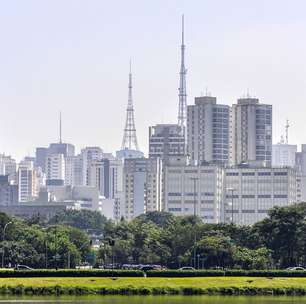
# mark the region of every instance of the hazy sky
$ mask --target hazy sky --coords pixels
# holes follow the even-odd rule
[[[144,0],[140,1],[68,0],[9,0],[0,0],[0,101],[1,105],[0,136],[0,152],[10,153],[18,159],[27,154],[33,154],[35,146],[43,146],[58,139],[58,112],[63,111],[63,140],[76,144],[78,149],[87,145],[99,145],[106,151],[114,151],[120,148],[122,139],[128,90],[129,57],[133,60],[134,100],[137,132],[140,148],[146,152],[148,144],[148,126],[158,123],[175,123],[177,115],[180,50],[180,29],[181,13],[185,14],[187,86],[189,104],[206,89],[218,98],[219,103],[232,104],[249,89],[250,94],[258,97],[261,102],[273,104],[274,142],[278,142],[287,118],[291,121],[290,143],[306,143],[305,121],[306,115],[306,1],[290,0],[208,0],[190,1]]]

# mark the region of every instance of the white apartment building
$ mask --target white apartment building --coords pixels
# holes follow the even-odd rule
[[[296,159],[297,145],[293,145],[284,143],[277,143],[279,144],[274,144],[272,147],[272,166],[275,167],[289,167],[294,168]]]
[[[100,160],[103,158],[103,150],[99,147],[87,147],[81,150],[82,162],[82,176],[83,180],[82,185],[87,186],[85,185],[89,185],[89,182],[88,169],[90,166],[91,162],[95,161]]]
[[[9,179],[9,182],[15,182],[16,180],[16,175],[17,167],[16,160],[14,159],[10,156],[2,154],[0,154],[0,175],[7,175]]]
[[[216,104],[216,97],[207,96],[195,97],[195,105],[189,105],[187,108],[187,137],[188,147],[187,149],[191,159],[194,163],[199,165],[205,162],[211,162],[219,164],[227,164],[229,160],[229,129],[230,107],[226,105]]]
[[[37,184],[37,176],[35,168],[34,170],[34,165],[28,162],[21,162],[19,165],[18,172],[18,176],[17,180],[18,186],[18,201],[21,202],[27,202],[31,201],[37,197],[39,188]]]
[[[51,154],[46,156],[46,175],[47,183],[51,181],[62,181],[62,185],[64,183],[65,177],[65,159],[63,154]]]
[[[239,168],[225,168],[225,184],[224,189],[225,195],[223,221],[228,223],[233,222],[240,225],[250,225],[265,218],[269,210],[275,206],[287,206],[296,202],[297,189],[296,178],[296,170],[292,168]]]
[[[123,209],[122,214],[128,221],[148,211],[162,211],[162,161],[158,158],[135,158],[133,159],[125,159],[124,163],[123,178]]]
[[[194,215],[198,216],[206,223],[217,223],[221,222],[223,191],[223,186],[224,172],[222,168],[216,165],[204,165],[200,166],[190,165],[186,165],[186,157],[173,157],[165,168],[165,186],[165,210],[176,215]]]
[[[271,165],[272,149],[272,105],[260,104],[257,98],[246,97],[239,99],[237,103],[232,106],[231,115],[231,128],[230,132],[231,140],[230,138],[231,146],[231,157],[230,164],[235,165],[251,161],[259,161],[264,162],[268,165]]]

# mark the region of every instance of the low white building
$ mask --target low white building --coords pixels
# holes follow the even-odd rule
[[[270,209],[276,206],[287,206],[296,202],[297,192],[297,174],[295,169],[291,168],[250,168],[244,167],[242,168],[229,168],[225,169],[225,185],[224,189],[225,195],[223,221],[228,223],[233,222],[242,225],[250,225],[266,217]]]
[[[203,165],[199,166],[191,165],[186,165],[186,157],[171,157],[169,163],[165,168],[164,191],[164,198],[165,210],[176,215],[195,215],[200,217],[205,223],[218,223],[222,220],[221,216],[223,192],[223,186],[224,172],[221,167],[214,165]]]

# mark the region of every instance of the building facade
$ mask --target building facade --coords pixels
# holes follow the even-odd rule
[[[195,105],[189,105],[187,109],[187,138],[188,148],[187,146],[188,153],[194,164],[201,164],[205,162],[210,162],[218,164],[227,164],[229,160],[229,114],[230,110],[229,106],[216,103],[216,97],[206,96],[195,98]]]
[[[123,206],[122,214],[127,220],[131,220],[139,215],[149,211],[162,211],[162,161],[158,158],[136,158],[134,159],[125,159],[123,173]]]
[[[222,167],[215,165],[205,165],[199,166],[191,165],[187,165],[185,156],[171,159],[168,165],[164,168],[165,172],[165,211],[178,215],[194,215],[198,216],[206,223],[217,223],[221,222],[223,190],[223,186],[224,172]]]
[[[65,159],[63,154],[48,154],[46,158],[46,179],[47,184],[54,184],[63,185],[65,180]]]
[[[284,143],[279,143],[272,146],[272,166],[275,167],[289,167],[294,168],[295,166],[296,157],[297,149],[297,145],[293,145]]]
[[[18,186],[16,185],[12,185],[9,181],[9,177],[6,175],[0,175],[0,206],[7,206],[16,205],[18,202]]]
[[[231,132],[230,130],[231,138],[231,164],[234,165],[252,161],[259,161],[264,162],[268,165],[271,165],[272,151],[272,105],[260,104],[258,99],[249,97],[238,99],[237,104],[232,105],[231,122]]]
[[[149,157],[160,158],[167,164],[169,157],[174,156],[179,156],[179,155],[183,156],[185,153],[185,139],[182,131],[180,126],[175,124],[159,124],[149,128]]]
[[[233,222],[240,225],[250,225],[265,218],[269,210],[276,206],[287,206],[296,202],[297,189],[296,178],[296,170],[292,168],[251,168],[245,167],[237,168],[225,168],[225,184],[224,188],[225,196],[223,212],[223,221],[228,223]]]
[[[26,202],[31,201],[37,197],[38,193],[38,188],[36,176],[36,171],[32,165],[28,164],[22,163],[19,165],[18,172],[18,201],[21,202]]]

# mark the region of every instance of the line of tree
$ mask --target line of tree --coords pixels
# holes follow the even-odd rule
[[[142,215],[129,222],[122,220],[119,224],[107,225],[104,233],[105,237],[115,240],[114,249],[106,243],[99,249],[98,260],[101,264],[110,262],[113,250],[116,262],[120,264],[126,263],[137,264],[161,264],[173,269],[184,266],[193,266],[197,268],[211,268],[216,267],[250,269],[284,268],[306,264],[306,202],[286,207],[276,207],[271,210],[268,217],[252,226],[241,226],[230,224],[207,224],[193,216],[176,217],[168,213],[153,212]]]
[[[82,230],[66,225],[62,225],[57,223],[46,225],[46,223],[42,223],[36,219],[28,221],[10,217],[3,213],[0,213],[0,235],[1,239],[0,250],[0,258],[2,266],[7,267],[9,266],[14,267],[17,265],[24,265],[35,268],[63,268],[74,267],[84,261],[91,251],[90,240],[86,232]]]
[[[0,214],[0,258],[4,251],[4,266],[24,264],[34,268],[61,268],[74,267],[87,259],[94,266],[110,265],[113,261],[117,264],[158,264],[171,268],[178,268],[184,266],[193,266],[197,268],[211,268],[216,267],[250,269],[282,268],[301,265],[306,267],[306,202],[286,207],[276,207],[271,210],[268,217],[252,226],[240,226],[232,224],[208,224],[193,216],[186,216],[178,217],[166,212],[152,212],[144,214],[129,222],[122,219],[118,224],[108,220],[98,212],[70,210],[58,215],[47,223],[38,218],[26,221]],[[91,250],[90,235],[100,239],[100,247],[96,251]]]

